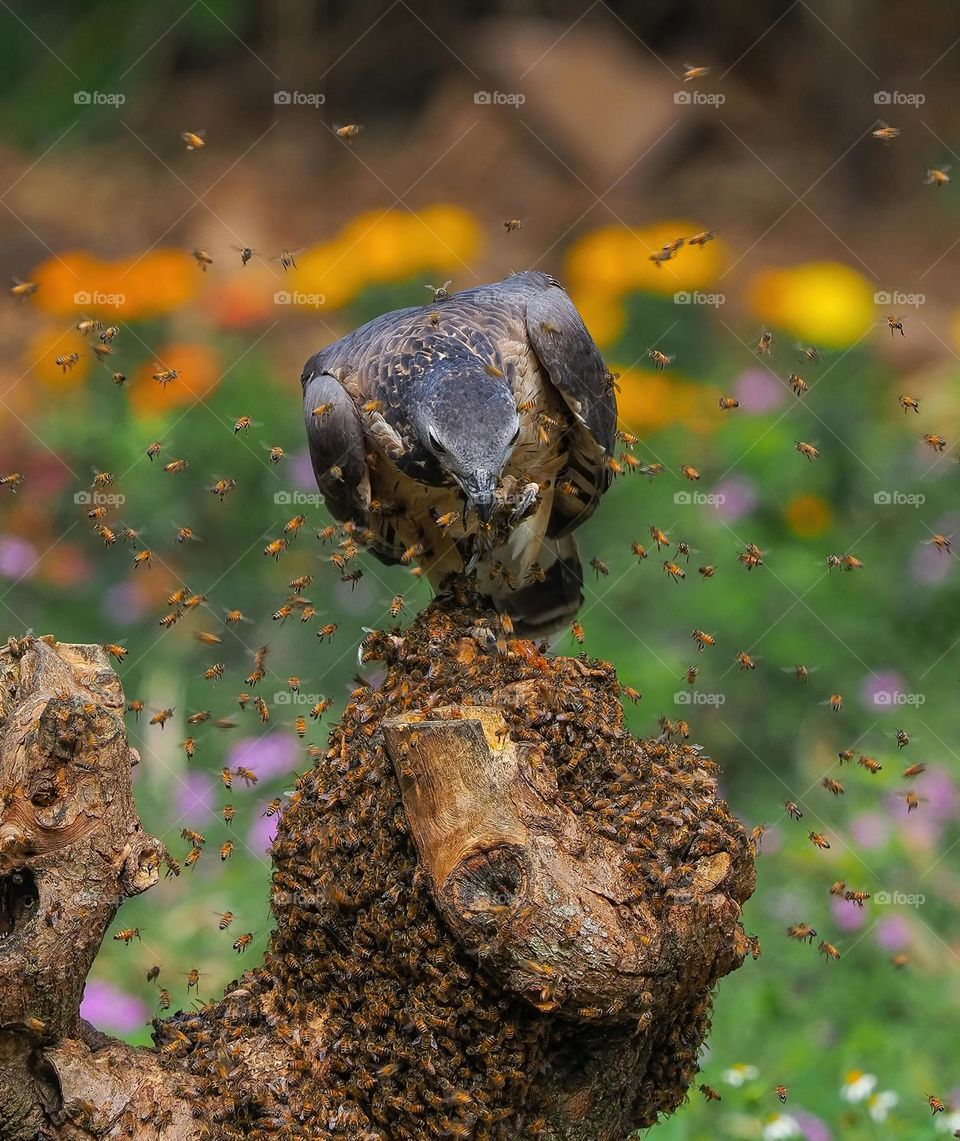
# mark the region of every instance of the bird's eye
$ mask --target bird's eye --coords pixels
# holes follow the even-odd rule
[[[443,453],[447,450],[441,443],[432,430],[429,430],[428,435],[431,448],[438,453]]]

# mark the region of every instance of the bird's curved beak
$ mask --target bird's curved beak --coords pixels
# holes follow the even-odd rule
[[[464,481],[463,488],[469,506],[473,508],[482,522],[489,522],[494,510],[495,502],[494,494],[496,489],[497,479],[493,472],[480,468]]]

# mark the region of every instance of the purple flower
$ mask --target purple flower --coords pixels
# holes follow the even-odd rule
[[[216,800],[213,782],[204,774],[197,772],[189,772],[179,778],[175,799],[180,822],[189,827],[198,826],[207,821],[216,808]]]
[[[317,492],[317,486],[308,450],[304,450],[288,457],[287,462],[287,472],[292,483],[299,491]]]
[[[890,822],[885,816],[877,812],[864,812],[853,818],[850,827],[851,834],[857,846],[869,850],[874,850],[883,846],[886,842],[890,833]]]
[[[239,765],[249,768],[263,781],[279,775],[292,773],[297,764],[298,749],[292,733],[282,732],[272,732],[260,737],[242,738],[233,745],[227,757],[228,766],[235,769]]]
[[[131,624],[141,619],[149,610],[146,600],[138,585],[132,582],[122,582],[111,585],[104,593],[101,609],[102,614],[107,620],[124,624]]]
[[[267,802],[264,802],[258,815],[248,832],[247,844],[254,855],[266,859],[270,849],[276,837],[279,820],[277,815],[268,817],[262,814],[267,807]]]
[[[754,483],[745,477],[732,476],[714,487],[711,492],[716,498],[716,512],[727,521],[735,521],[752,512],[758,501],[758,496]]]
[[[11,579],[18,579],[32,575],[35,571],[38,558],[36,548],[28,541],[16,535],[2,535],[0,539],[0,576]]]
[[[800,1128],[805,1141],[831,1141],[832,1134],[826,1122],[821,1119],[803,1111],[793,1111],[792,1115]]]
[[[860,700],[862,705],[872,712],[891,712],[902,707],[898,701],[906,692],[906,683],[900,674],[892,669],[878,673],[873,673],[864,679],[861,687]]]
[[[935,585],[943,581],[953,569],[953,559],[933,545],[924,544],[916,547],[910,555],[909,571],[912,579],[925,585]]]
[[[739,375],[734,386],[735,394],[741,405],[741,409],[748,413],[764,413],[780,406],[786,398],[786,387],[765,369],[752,368]]]
[[[880,918],[874,929],[874,938],[879,948],[885,951],[892,952],[902,951],[911,944],[911,928],[907,919],[901,915],[891,914]]]
[[[864,924],[866,920],[866,912],[854,903],[837,897],[831,897],[830,905],[834,920],[838,927],[845,932],[858,931]]]
[[[109,982],[87,979],[80,1009],[80,1015],[99,1029],[117,1034],[129,1034],[141,1028],[148,1020],[148,1010],[141,1000],[120,990]]]

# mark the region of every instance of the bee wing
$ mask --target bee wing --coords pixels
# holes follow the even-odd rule
[[[796,673],[796,666],[784,666],[779,668],[783,672],[793,675]],[[819,667],[815,666],[805,667],[809,675],[818,671]]]

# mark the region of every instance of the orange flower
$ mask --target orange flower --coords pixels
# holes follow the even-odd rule
[[[714,414],[721,392],[711,386],[690,381],[675,373],[667,377],[658,372],[639,369],[629,369],[621,373],[619,381],[618,407],[621,421],[632,431],[640,435],[648,434],[675,424],[680,424],[697,433],[706,434],[716,429],[722,421]],[[616,365],[610,365],[611,371],[618,372]]]
[[[82,384],[89,373],[92,359],[92,354],[84,338],[72,327],[66,328],[48,328],[40,331],[31,340],[23,366],[30,371],[30,376],[55,389],[65,390]],[[74,364],[67,364],[73,353],[79,358]],[[64,363],[58,364],[58,358]]]
[[[813,495],[801,495],[790,500],[784,510],[784,516],[791,529],[800,537],[809,538],[822,534],[832,524],[832,514],[829,504],[821,498]]]
[[[136,416],[144,418],[161,415],[178,406],[189,405],[207,396],[215,390],[221,378],[219,359],[212,349],[198,344],[181,343],[168,345],[158,354],[155,362],[143,366],[128,382],[131,409]],[[177,371],[177,378],[164,385],[153,379],[153,374],[165,371]]]

